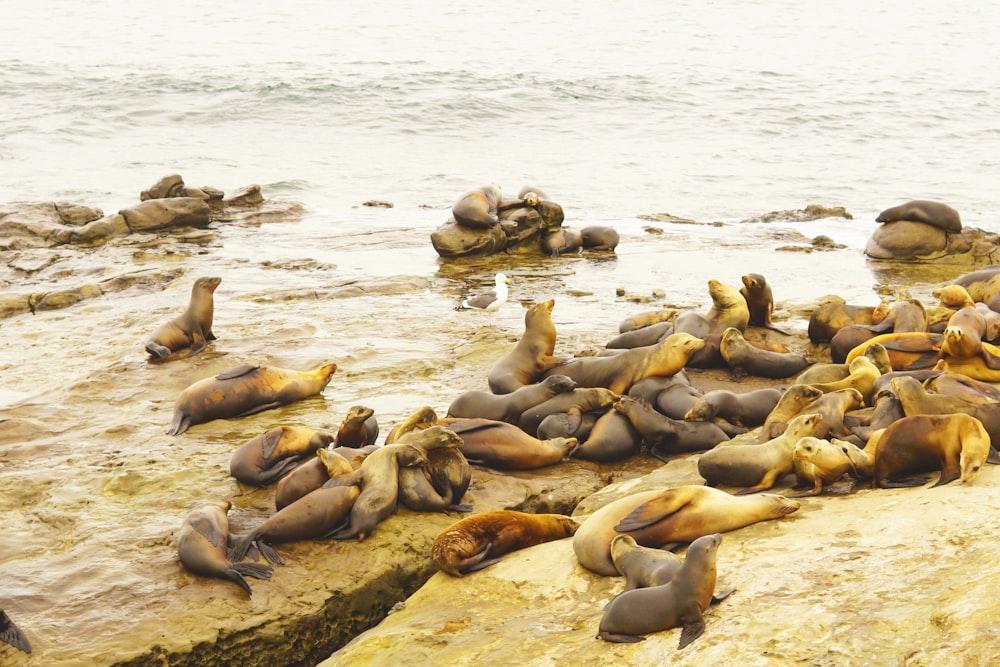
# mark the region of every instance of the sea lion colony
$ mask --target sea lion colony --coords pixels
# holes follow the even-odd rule
[[[1000,291],[1000,266],[990,266],[941,287],[942,300],[922,332],[896,331],[867,339],[846,355],[848,363],[820,362],[783,347],[744,337],[752,327],[786,333],[772,322],[771,288],[760,274],[743,275],[743,292],[713,279],[708,313],[664,311],[637,314],[619,325],[622,332],[656,328],[656,338],[636,347],[614,345],[596,356],[555,357],[554,299],[529,307],[521,340],[489,370],[490,392],[470,392],[456,397],[445,420],[426,405],[393,429],[383,446],[373,446],[378,429],[372,410],[356,405],[345,418],[343,447],[337,433],[303,432],[289,445],[280,426],[248,442],[234,454],[233,472],[250,467],[249,483],[276,486],[300,471],[293,495],[280,502],[274,515],[247,533],[230,535],[225,515],[229,501],[208,500],[184,522],[178,560],[193,572],[229,580],[252,594],[244,575],[270,579],[272,568],[238,563],[244,556],[261,554],[274,565],[284,562],[271,544],[303,539],[363,539],[407,497],[398,490],[405,485],[416,510],[472,511],[461,502],[472,473],[467,460],[499,470],[553,465],[572,456],[615,462],[647,448],[663,458],[682,452],[707,451],[720,460],[705,468],[707,483],[746,487],[736,494],[768,490],[794,472],[807,493],[818,493],[845,474],[879,484],[913,484],[912,473],[942,470],[937,485],[958,479],[971,484],[983,463],[1000,461],[990,444],[991,426],[1000,427],[1000,401],[986,387],[1000,354],[984,336],[994,331],[966,310],[971,300],[981,309]],[[701,634],[700,615],[714,592],[715,553],[722,539],[716,533],[794,512],[798,504],[776,494],[736,495],[706,485],[633,494],[577,523],[552,517],[531,525],[516,513],[492,513],[488,522],[456,523],[433,552],[434,562],[456,576],[485,566],[509,551],[572,535],[580,563],[599,575],[623,575],[612,560],[614,542],[624,535],[643,548],[696,542],[700,547],[688,553],[701,584],[683,583],[684,566],[674,567],[654,585],[686,589],[665,598],[646,592],[655,605],[676,606],[677,597],[699,598],[697,618],[684,617],[654,628],[632,620],[627,596],[616,597],[614,632],[603,625],[599,636],[612,641],[639,641],[641,634],[682,625],[681,648]],[[312,371],[239,367],[194,384],[180,395],[170,433],[176,436],[207,420],[245,416],[323,392],[337,366],[331,363]],[[927,437],[911,452],[903,438],[891,438],[893,421],[872,424],[875,405],[905,385],[895,381],[879,389],[869,364],[849,363],[870,356],[889,361],[878,373],[928,382],[940,377],[957,378],[955,394],[940,412],[973,415],[944,429],[963,437]],[[211,342],[212,294],[220,278],[196,281],[187,313],[165,326],[178,333],[164,349],[149,345],[150,362],[183,361],[185,344],[194,355]],[[738,396],[707,396],[690,385],[685,370],[730,367],[737,381],[748,374],[787,381],[787,388],[749,391],[745,409]],[[873,327],[888,318],[887,310],[837,304],[815,308],[808,325],[812,343],[825,343],[846,327]],[[902,414],[908,420],[924,410],[909,387]],[[546,420],[559,426],[559,438],[536,438]],[[692,425],[710,425],[712,436],[692,440]],[[460,433],[477,433],[476,446],[466,449]],[[948,328],[963,344],[941,345]],[[235,380],[237,390],[217,391],[219,383]],[[449,552],[448,544],[462,544],[465,552]],[[881,446],[866,447],[872,433]],[[833,447],[816,447],[818,435]],[[163,339],[162,326],[150,339]],[[483,225],[495,214],[489,206]],[[367,432],[360,440],[346,435]]]

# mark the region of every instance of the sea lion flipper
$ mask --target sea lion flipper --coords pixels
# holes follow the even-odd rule
[[[447,509],[453,511],[464,513],[472,512],[474,508],[472,503],[455,503],[448,506]]]
[[[3,610],[0,610],[0,640],[26,653],[31,653],[32,649],[29,641],[21,630],[9,617]]]
[[[673,490],[666,490],[663,494],[640,505],[618,523],[614,528],[617,532],[627,532],[637,530],[656,523],[665,517],[676,512],[688,503],[688,499],[683,499]]]
[[[644,637],[619,633],[612,633],[604,631],[598,634],[597,637],[605,641],[615,643],[637,643],[645,640]]]
[[[986,462],[991,464],[996,465],[1000,464],[1000,453],[996,448],[996,447],[991,445],[989,453]]]
[[[222,543],[219,531],[214,530],[213,523],[207,516],[193,516],[189,518],[188,523],[204,538],[216,548],[220,547]]]
[[[985,365],[992,370],[1000,370],[1000,356],[994,354],[985,349],[982,350],[982,355]]]
[[[704,631],[705,627],[705,621],[700,617],[699,619],[685,623],[682,630],[679,642],[678,649],[683,649],[701,635]]]
[[[210,331],[205,334],[205,336],[206,340],[210,341],[214,341],[218,338]]]
[[[282,427],[270,429],[261,435],[261,451],[265,460],[270,460],[274,453],[276,448],[280,442],[285,430]]]
[[[235,563],[230,567],[242,575],[264,580],[269,580],[272,576],[274,568],[268,565],[258,563],[244,562],[239,563]]]
[[[176,409],[174,413],[173,418],[167,432],[168,435],[179,435],[186,431],[191,425],[191,418],[180,409]]]
[[[714,605],[719,603],[728,597],[737,590],[733,588],[718,593],[713,596],[710,602],[710,605]]]
[[[223,380],[237,378],[252,372],[262,367],[258,365],[244,364],[225,371],[215,376],[215,380]]]
[[[285,564],[285,560],[277,552],[273,547],[262,541],[258,540],[256,544],[262,556],[269,562],[273,564]]]

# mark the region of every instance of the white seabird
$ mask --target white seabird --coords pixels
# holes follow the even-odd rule
[[[507,300],[509,279],[504,273],[500,272],[495,275],[495,288],[482,293],[471,296],[461,302],[461,307],[480,311],[480,319],[483,311],[489,315],[489,322],[492,326],[492,313],[498,310]]]

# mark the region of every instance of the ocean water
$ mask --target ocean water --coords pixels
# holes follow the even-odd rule
[[[698,219],[737,219],[813,203],[845,206],[860,220],[871,220],[880,209],[914,198],[945,200],[960,211],[966,224],[997,228],[1000,137],[998,78],[1000,8],[984,1],[953,5],[925,0],[804,4],[788,0],[692,2],[509,1],[491,5],[437,0],[387,0],[377,3],[283,2],[156,3],[140,1],[11,0],[0,28],[0,202],[63,199],[115,210],[134,203],[139,192],[167,173],[181,173],[189,185],[212,185],[228,191],[259,182],[268,197],[297,200],[346,224],[357,222],[356,207],[369,198],[392,201],[397,213],[381,219],[393,226],[422,206],[446,208],[464,191],[493,181],[513,195],[524,183],[541,187],[566,209],[570,221],[611,220],[627,226],[643,213],[665,212]]]

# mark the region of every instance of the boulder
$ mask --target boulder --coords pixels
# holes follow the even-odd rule
[[[132,233],[160,230],[171,227],[205,227],[211,222],[211,209],[204,201],[191,197],[177,197],[166,199],[152,199],[119,211]]]
[[[489,255],[506,249],[507,239],[500,225],[495,225],[489,228],[477,229],[458,224],[452,217],[431,234],[431,241],[435,250],[440,256],[448,258],[455,257]]]
[[[533,205],[524,204],[523,206],[509,204],[499,212],[499,223],[487,228],[472,228],[459,224],[452,217],[431,234],[431,243],[440,256],[448,258],[489,255],[501,251],[523,250],[541,252],[541,240],[543,233],[558,229],[564,220],[564,214],[561,205],[547,200],[542,200]]]

